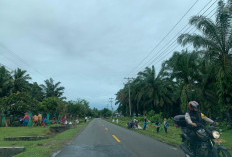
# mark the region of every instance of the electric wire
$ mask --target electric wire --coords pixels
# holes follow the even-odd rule
[[[190,11],[197,3],[199,0],[196,0],[195,2],[187,11],[180,19],[179,21],[178,19],[178,21],[171,29],[161,40],[159,43],[157,43],[155,47],[150,51],[149,52],[145,58],[138,64],[139,65],[135,67],[132,71],[134,71],[134,69],[138,68],[140,64],[142,64],[152,53],[167,37],[176,27],[183,19]],[[209,1],[211,2],[213,0]]]
[[[23,59],[13,51],[8,48],[8,47],[1,43],[0,42],[0,46],[3,48],[13,56],[15,56],[17,60],[24,64],[25,66],[29,67],[29,68],[37,73],[44,78],[47,78],[42,75],[44,74],[42,74],[36,69],[30,65]],[[19,67],[22,67],[18,65],[14,62],[14,61],[11,61]],[[6,55],[5,58],[7,58]],[[12,60],[11,58],[10,60]],[[9,58],[8,59],[9,61]]]
[[[0,66],[2,66],[6,68],[7,70],[12,71],[14,70],[10,68],[4,64],[0,63]]]
[[[162,60],[163,56],[166,54],[170,54],[170,52],[168,53],[159,53],[162,55],[158,57],[153,60],[152,61],[149,65],[150,65],[154,62],[156,62],[159,58],[159,61],[157,63],[161,60]],[[210,15],[211,13],[217,9],[217,6],[216,8],[212,10],[209,14],[206,15],[206,17]],[[214,14],[209,17],[210,18],[211,18],[217,13],[215,12]],[[197,28],[195,28],[195,30],[191,33],[195,33],[197,30]],[[188,34],[192,31],[190,31],[186,34]],[[188,46],[188,47],[189,48],[191,45]],[[166,50],[162,51],[162,52],[166,52],[164,51]],[[180,46],[179,43],[178,45]],[[194,28],[194,27],[193,26],[193,28]]]
[[[165,51],[166,50],[172,46],[175,46],[173,45],[176,41],[176,37],[182,32],[184,28],[187,30],[193,26],[189,26],[187,29],[186,28],[186,26],[190,25],[188,24],[186,25],[172,38],[169,43],[168,48],[166,43],[160,50],[158,54],[159,55],[157,58],[157,54],[151,58],[149,59],[150,60],[143,65],[146,65],[151,62],[152,62],[156,59],[160,57],[161,54],[162,56],[162,49],[164,49],[166,47]],[[210,5],[207,9],[207,10],[204,11],[204,13],[202,13],[202,17],[217,1],[218,0],[214,1],[214,3]],[[210,3],[207,3],[207,5],[205,5],[203,9],[202,9],[196,14],[200,14]],[[217,7],[211,11],[207,16],[210,14],[211,14],[211,12],[215,10]],[[190,31],[187,32],[189,33],[193,30],[194,26]],[[139,68],[139,72],[141,69],[141,68],[145,67],[143,66]],[[173,40],[174,38],[174,41],[171,42],[171,40]],[[176,46],[177,47],[180,45]],[[156,57],[155,59],[153,58]]]

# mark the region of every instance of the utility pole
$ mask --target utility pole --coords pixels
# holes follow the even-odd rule
[[[113,98],[109,98],[109,102],[111,103],[112,115],[112,119],[113,117],[113,107],[112,106]]]
[[[135,79],[133,78],[128,78],[130,77],[126,78],[123,78],[128,80],[129,92],[129,107],[130,117],[131,115],[131,99],[130,90],[130,86],[131,80]]]

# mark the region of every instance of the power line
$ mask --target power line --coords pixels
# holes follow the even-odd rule
[[[170,30],[161,40],[160,42],[156,44],[156,45],[147,55],[138,65],[138,66],[135,67],[130,73],[134,71],[134,69],[138,68],[140,64],[142,64],[152,53],[167,37],[176,27],[183,19],[190,11],[196,4],[199,0],[196,0],[195,2],[187,11],[178,21]]]
[[[217,1],[217,0],[205,11],[204,12],[201,16],[205,14]],[[217,7],[214,8],[214,9],[210,11],[211,12],[207,14],[206,17],[210,15],[211,13],[217,9]],[[195,28],[194,32],[198,29],[196,28],[191,26],[188,28],[192,28],[191,27],[193,28],[187,33],[189,33]],[[180,32],[177,32],[179,33],[175,35],[177,36],[174,36],[175,38],[180,35]],[[210,19],[212,17],[211,15]],[[174,41],[176,41],[175,39]],[[162,54],[161,52],[160,54]],[[158,57],[157,56],[157,58],[158,58]],[[154,60],[153,59],[153,61],[154,61]]]
[[[172,50],[167,53],[167,54],[171,53],[179,46],[181,46],[177,44]],[[162,61],[162,58],[159,59],[161,60],[159,60],[155,63],[160,63],[158,62]],[[196,29],[191,33],[195,33],[197,29]],[[216,12],[210,17],[210,18],[216,14]],[[185,49],[187,49],[192,45],[190,45]],[[212,11],[211,10],[211,12],[212,12]]]
[[[9,61],[11,62],[18,67],[20,67],[22,66],[18,64],[17,60],[13,60],[13,59],[9,57],[4,55],[3,53],[2,56],[3,57]]]
[[[170,41],[171,42],[172,39],[174,41],[170,44],[170,42],[168,47],[168,48],[164,49],[166,50],[171,46],[176,42],[176,36],[180,36],[178,35],[184,30],[180,30]],[[156,54],[156,56],[152,57],[148,62],[143,65],[146,65],[147,64],[152,61],[153,62],[154,60],[153,61],[151,60],[155,57],[157,58],[157,55],[159,55],[158,58],[162,53],[161,54],[162,50],[163,49],[168,45],[166,44],[165,43],[164,47],[161,48],[159,52],[158,50],[158,54]],[[203,16],[217,1],[217,0],[202,14]],[[203,9],[202,8],[200,12],[198,12],[198,14],[203,10],[206,8],[209,3],[206,5],[205,5]],[[187,32],[189,33],[193,30],[194,26],[190,31]],[[189,26],[187,30],[192,27],[193,26]],[[142,65],[142,67],[140,69],[144,67]],[[185,26],[186,27],[188,24]]]
[[[161,52],[166,52],[166,53],[159,53],[161,54],[153,60],[152,61],[149,65],[150,65],[154,62],[155,62],[159,59],[160,59],[157,63],[161,60],[162,60],[162,57],[166,54],[168,54],[172,52],[167,53],[167,52],[165,49],[164,51]],[[206,17],[210,15],[211,13],[217,9],[216,7],[215,9],[214,9],[207,15],[206,16]],[[197,28],[195,28],[195,30],[191,33],[195,33],[197,30]],[[212,16],[208,17],[210,18],[216,14],[216,11]],[[188,35],[190,33],[192,29],[187,33]],[[178,46],[180,45],[178,44],[177,44]],[[190,46],[189,45],[189,47],[190,47]]]
[[[168,47],[167,48],[167,44],[164,45],[160,50],[159,52],[158,50],[158,54],[156,54],[156,56],[154,56],[147,61],[149,62],[147,62],[142,66],[141,66],[139,70],[141,70],[144,66],[145,65],[146,65],[152,61],[152,62],[158,58],[160,57],[160,55],[162,55],[161,51],[162,52],[163,52],[162,49],[164,49],[166,47],[165,51],[166,50],[173,45],[176,41],[176,37],[182,32],[183,32],[183,30],[187,25],[188,27],[188,24],[182,28],[170,41]],[[209,6],[206,11],[203,11],[205,12],[201,14],[204,15],[217,1],[218,0],[214,1],[214,3]],[[200,14],[200,12],[201,12],[209,5],[212,0],[208,3],[207,2],[207,6],[206,4],[203,9],[202,9],[196,14]],[[189,33],[193,30],[194,26],[190,31],[187,32]],[[193,26],[189,26],[186,30],[187,30]],[[211,15],[211,12],[215,10],[217,7],[211,11],[210,13]],[[171,42],[171,40],[172,40],[174,41]],[[207,17],[209,15],[208,13]],[[158,57],[157,56],[158,55],[159,55]]]
[[[17,59],[23,63],[28,66],[28,64],[19,56],[7,47],[1,43],[0,42],[0,46],[5,49],[10,53],[15,56],[16,56]]]
[[[1,43],[0,42],[0,46],[6,50],[8,51],[6,52],[8,52],[12,55],[16,57],[16,59],[28,67],[33,70],[40,75],[45,78],[47,77],[45,77],[36,69],[30,65],[18,55],[13,51],[11,50],[6,46]],[[19,67],[21,66],[16,65]],[[13,63],[15,64],[14,61]]]
[[[189,25],[190,24],[187,24],[175,35],[174,36],[171,40],[168,41],[170,41],[176,38],[177,35],[184,31],[186,31],[190,28],[192,27],[190,26]],[[212,0],[206,4],[197,14],[199,14],[214,0]],[[140,66],[141,65],[142,65],[141,63],[137,66],[135,67],[137,68],[133,68],[135,69],[129,73],[132,74],[132,72]],[[142,68],[141,66],[140,69],[143,68],[144,65],[145,65],[152,60],[150,59],[149,61],[144,64],[143,65]],[[207,10],[212,7],[212,5],[216,3],[217,0],[207,9]],[[187,29],[185,28],[188,26],[189,26]],[[167,44],[164,45],[164,46],[165,47]],[[153,49],[157,48],[159,47],[156,47]],[[203,15],[205,13],[204,11]]]
[[[210,18],[214,16],[216,13],[216,11],[214,14],[210,16]],[[187,47],[186,49],[187,49],[192,45],[190,45],[188,46]],[[160,59],[157,63],[161,61],[163,59]],[[197,29],[193,32],[194,34]]]
[[[1,63],[0,62],[0,66],[3,66],[10,71],[14,71],[12,69],[5,65]]]

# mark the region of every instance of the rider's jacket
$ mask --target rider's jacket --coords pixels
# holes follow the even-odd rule
[[[191,111],[186,112],[185,117],[186,122],[189,124],[193,123],[191,122],[195,123],[199,123],[203,120],[211,124],[212,123],[214,123],[214,121],[207,117],[202,113],[198,111],[194,111],[190,110]]]

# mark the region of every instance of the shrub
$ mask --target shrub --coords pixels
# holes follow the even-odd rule
[[[147,116],[151,118],[151,117],[155,115],[155,111],[153,110],[152,110],[148,112]]]
[[[157,121],[161,122],[163,118],[162,119],[162,114],[160,113],[158,114],[156,114],[150,117],[149,120],[153,123]]]

